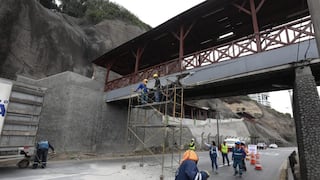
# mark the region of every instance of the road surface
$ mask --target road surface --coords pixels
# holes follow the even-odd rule
[[[87,180],[104,180],[108,179],[127,180],[139,180],[144,179],[156,180],[160,179],[160,175],[163,174],[165,179],[174,179],[174,173],[177,167],[178,154],[177,154],[172,162],[172,155],[169,154],[165,156],[165,166],[162,172],[161,163],[162,155],[157,156],[156,158],[149,156],[145,156],[142,163],[142,158],[138,157],[128,158],[126,162],[122,159],[102,159],[86,160],[54,161],[49,161],[47,169],[33,169],[29,168],[25,169],[19,169],[15,167],[4,167],[0,168],[0,179],[7,180]],[[251,180],[274,180],[278,179],[281,165],[284,161],[295,148],[281,148],[277,149],[260,150],[261,157],[262,171],[256,171],[252,165],[247,160],[247,165],[248,171],[243,175],[242,179]],[[217,160],[220,165],[219,174],[211,174],[210,179],[221,180],[228,180],[241,179],[238,177],[234,177],[232,165],[230,166],[222,166],[222,160],[221,157]],[[209,157],[208,152],[199,152],[199,169],[204,170],[211,170],[211,163]],[[126,169],[122,169],[122,165],[126,165]]]

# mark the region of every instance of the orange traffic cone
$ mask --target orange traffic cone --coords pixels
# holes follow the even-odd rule
[[[255,165],[256,163],[256,159],[254,153],[251,154],[251,159],[250,163],[251,165]]]
[[[256,156],[256,160],[255,169],[258,170],[262,170],[262,165],[260,163],[260,154],[257,153]]]

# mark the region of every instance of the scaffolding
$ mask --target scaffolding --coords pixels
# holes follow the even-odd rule
[[[149,95],[148,102],[143,104],[139,100],[140,97],[132,94],[130,96],[128,106],[128,113],[126,137],[125,142],[129,150],[129,144],[137,148],[141,144],[141,157],[140,166],[144,166],[144,153],[147,152],[151,154],[161,166],[161,174],[160,179],[164,179],[164,168],[171,168],[173,171],[173,164],[179,165],[181,158],[181,151],[183,150],[182,133],[184,127],[182,121],[184,117],[183,94],[183,86],[180,84],[179,79],[175,82],[171,81],[167,79],[167,83],[164,89],[161,89],[162,100],[159,102],[155,102],[153,96],[150,96],[155,93],[150,91]],[[162,147],[148,146],[148,142],[156,137],[159,133],[163,135]],[[165,167],[165,154],[171,153],[171,167]],[[179,145],[176,140],[176,131],[179,130]],[[125,163],[122,168],[126,169],[127,155],[125,156]],[[171,132],[172,140],[169,144],[169,136]],[[162,158],[159,158],[159,153],[162,152]],[[178,158],[174,157],[177,152]],[[160,118],[161,122],[158,122]]]

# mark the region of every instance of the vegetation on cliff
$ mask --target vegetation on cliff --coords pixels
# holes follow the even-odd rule
[[[87,20],[91,23],[96,24],[106,19],[113,20],[118,19],[136,26],[146,29],[151,29],[151,27],[143,22],[137,17],[132,13],[123,7],[119,5],[108,0],[60,0],[61,4],[58,6],[55,0],[40,0],[39,2],[45,7],[50,9],[54,9],[58,11],[69,15],[73,17],[82,18]]]

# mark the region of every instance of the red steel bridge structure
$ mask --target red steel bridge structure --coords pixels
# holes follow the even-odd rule
[[[110,51],[93,61],[96,64],[107,68],[107,72],[104,91],[108,91],[127,86],[127,85],[137,83],[143,79],[149,79],[155,72],[163,76],[228,60],[234,60],[240,57],[254,54],[316,38],[309,13],[306,0],[281,1],[269,0],[234,0],[221,3],[217,1],[207,1],[173,18],[159,26],[132,40]],[[121,75],[121,78],[109,79],[111,70]],[[157,51],[162,54],[155,57]],[[170,50],[159,50],[161,48]]]

